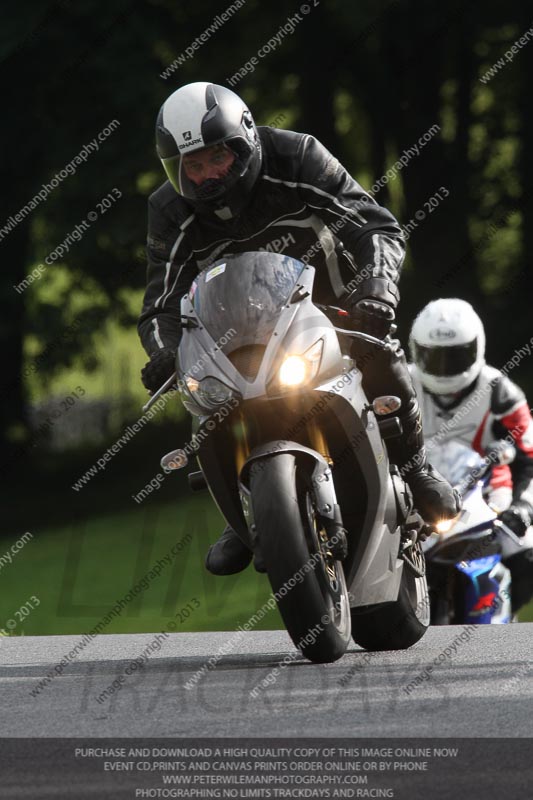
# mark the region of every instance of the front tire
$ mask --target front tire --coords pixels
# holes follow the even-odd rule
[[[250,471],[250,486],[254,519],[257,530],[259,548],[278,607],[291,639],[304,656],[316,664],[336,661],[345,653],[351,638],[351,624],[348,594],[341,562],[333,558],[328,548],[327,537],[316,512],[313,489],[309,472],[292,454],[282,453],[254,462]]]

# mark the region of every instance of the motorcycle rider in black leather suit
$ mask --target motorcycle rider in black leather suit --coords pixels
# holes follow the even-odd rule
[[[155,392],[174,371],[176,351],[180,337],[180,301],[197,274],[216,260],[230,254],[267,249],[309,262],[316,270],[314,300],[346,308],[356,329],[382,339],[389,336],[399,298],[397,285],[405,250],[401,229],[392,215],[374,201],[322,144],[311,135],[257,126],[247,106],[232,90],[203,81],[178,88],[163,104],[156,122],[157,151],[168,178],[149,198],[148,281],[138,332],[150,359],[141,374],[146,389]],[[460,501],[444,478],[427,463],[418,402],[399,341],[389,350],[358,343],[353,354],[363,375],[363,387],[370,401],[379,395],[394,394],[401,399],[402,436],[387,442],[388,453],[411,488],[416,507],[428,523],[456,515]],[[205,564],[213,574],[231,574],[245,568],[254,556],[229,527],[209,550]]]

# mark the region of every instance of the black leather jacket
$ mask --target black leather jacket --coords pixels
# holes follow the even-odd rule
[[[187,201],[177,193],[167,180],[149,198],[148,281],[138,332],[149,356],[161,348],[177,346],[180,336],[180,300],[187,292],[196,274],[217,259],[233,253],[262,250],[285,253],[316,267],[315,298],[318,302],[342,305],[346,298],[367,279],[385,278],[395,293],[405,249],[401,229],[392,215],[374,201],[331,154],[313,136],[261,126],[259,130],[263,154],[261,172],[245,210],[236,218],[224,221],[213,215],[198,215]]]

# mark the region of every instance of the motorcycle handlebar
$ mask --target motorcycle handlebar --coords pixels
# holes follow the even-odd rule
[[[152,395],[148,401],[142,408],[143,412],[146,412],[158,399],[162,394],[166,391],[176,382],[177,374],[175,371],[156,392]]]
[[[348,316],[347,310],[337,307],[315,303],[314,305],[320,310],[324,312],[328,318],[333,324],[336,332],[341,334],[360,339],[380,348],[387,350],[394,349],[394,345],[389,341],[383,340],[366,333],[359,331],[337,327],[332,316]],[[392,324],[391,329],[391,333],[395,333],[397,326]]]

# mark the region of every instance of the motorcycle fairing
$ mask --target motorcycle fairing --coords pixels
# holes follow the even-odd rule
[[[511,622],[510,602],[507,583],[509,571],[502,565],[500,555],[496,554],[457,564],[456,568],[467,580],[464,596],[465,607],[464,612],[465,623],[480,624],[502,624]]]
[[[238,301],[232,307],[232,315],[215,325],[204,323],[201,315],[207,304],[205,298],[219,287],[227,309],[231,293],[222,288],[240,262],[238,257],[226,259],[224,271],[207,280],[211,269],[203,277],[198,275],[194,294],[183,298],[180,311],[190,324],[184,329],[178,356],[178,371],[182,381],[191,371],[196,381],[212,376],[224,383],[240,401],[240,409],[245,410],[256,404],[264,408],[290,406],[292,394],[277,383],[278,370],[282,359],[289,354],[303,354],[319,340],[324,343],[316,381],[306,388],[310,407],[324,397],[328,402],[323,424],[330,424],[354,452],[347,454],[346,463],[358,478],[339,501],[341,508],[351,510],[359,524],[350,526],[350,520],[344,521],[352,545],[344,565],[352,606],[364,606],[397,600],[404,562],[398,557],[400,542],[399,514],[390,474],[387,453],[372,411],[361,385],[361,374],[356,368],[347,369],[334,325],[311,301],[315,269],[309,266],[294,267],[294,259],[288,259],[294,286],[281,282],[283,289],[270,305],[268,325],[256,329],[252,340],[239,330]],[[245,517],[237,486],[230,476],[229,463],[223,464],[228,441],[224,439],[229,423],[220,425],[202,440],[198,449],[198,458],[213,498],[228,522],[247,544],[254,545]],[[256,375],[244,377],[231,361],[236,346],[263,347]],[[269,286],[269,265],[288,258],[273,254],[255,253],[249,271],[256,269],[262,274],[261,283]],[[188,405],[188,409],[199,416],[197,433],[200,437],[214,413],[199,407],[195,410]],[[228,325],[237,333],[219,346],[214,338]],[[251,297],[261,305],[261,297],[253,295],[253,284],[250,280],[245,291],[248,303]],[[336,489],[338,471],[333,469]],[[216,498],[211,486],[217,488]]]

